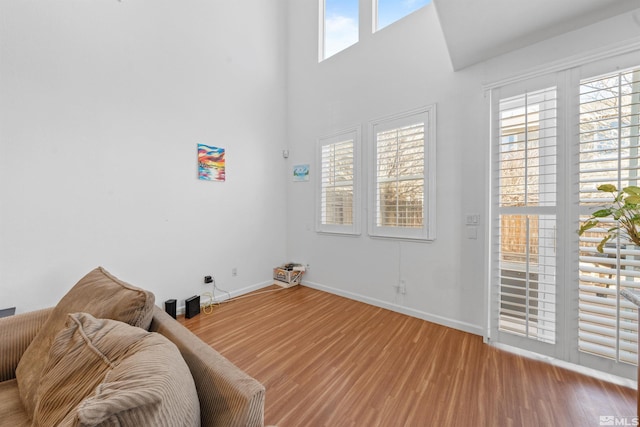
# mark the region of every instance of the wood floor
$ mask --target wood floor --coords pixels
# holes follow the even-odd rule
[[[266,387],[265,424],[281,427],[306,426],[496,426],[600,426],[600,416],[627,417],[625,422],[632,423],[636,410],[636,391],[611,384],[543,363],[499,350],[484,344],[480,337],[302,286],[265,293],[216,306],[212,313],[179,320],[202,339]]]

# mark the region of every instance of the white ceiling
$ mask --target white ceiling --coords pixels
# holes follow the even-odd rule
[[[623,13],[640,8],[640,0],[434,0],[435,5],[445,38],[454,69],[458,70],[481,61],[503,54],[614,16]]]

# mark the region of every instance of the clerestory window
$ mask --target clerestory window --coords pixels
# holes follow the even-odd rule
[[[358,0],[320,0],[321,14],[321,30],[320,61],[330,57],[354,44],[358,42],[359,38],[359,9]]]
[[[373,0],[374,4],[374,31],[377,31],[399,20],[432,2],[432,0]]]

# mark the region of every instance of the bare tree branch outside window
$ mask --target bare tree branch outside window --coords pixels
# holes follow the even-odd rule
[[[423,224],[424,212],[424,163],[425,157],[424,146],[424,122],[409,126],[380,132],[377,135],[377,193],[379,210],[377,214],[377,226],[394,227],[421,228]]]

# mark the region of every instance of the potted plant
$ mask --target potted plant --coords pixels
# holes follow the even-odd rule
[[[615,220],[614,224],[606,230],[606,234],[597,247],[598,252],[603,253],[606,243],[618,237],[629,240],[640,247],[640,238],[638,227],[640,224],[640,187],[634,186],[625,187],[620,192],[613,184],[603,184],[598,187],[599,191],[610,193],[613,197],[613,201],[606,205],[602,208],[592,213],[591,217],[583,223],[578,232],[581,237],[585,232],[603,223],[609,223],[604,226],[612,225],[605,219],[612,218]]]

